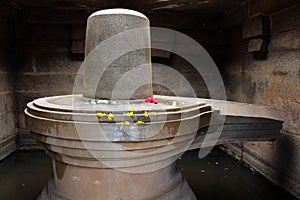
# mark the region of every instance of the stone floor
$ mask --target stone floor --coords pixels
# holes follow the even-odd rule
[[[212,199],[216,200],[220,199],[224,200],[228,199],[232,200],[239,199],[247,199],[263,200],[267,199],[278,200],[289,200],[296,199],[287,192],[271,183],[260,175],[241,165],[218,149],[216,149],[208,156],[201,160],[197,156],[198,151],[190,151],[184,154],[177,162],[177,166],[183,173],[185,177],[194,191],[198,199]],[[35,200],[51,173],[51,162],[43,151],[17,151],[2,161],[0,163],[0,200]]]

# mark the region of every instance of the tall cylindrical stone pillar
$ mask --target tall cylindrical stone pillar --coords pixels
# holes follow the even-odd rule
[[[85,97],[105,99],[143,99],[153,95],[152,88],[152,79],[150,42],[149,21],[146,16],[136,11],[124,9],[109,9],[99,11],[91,15],[87,21],[85,53],[84,88],[85,90],[84,95]]]

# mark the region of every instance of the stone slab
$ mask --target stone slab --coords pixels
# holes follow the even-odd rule
[[[260,15],[253,17],[246,20],[243,24],[243,38],[249,38],[259,36],[266,36],[270,34],[270,21],[268,16],[265,16]]]
[[[250,41],[249,39],[248,46],[248,52],[256,52],[260,51],[263,43],[263,39],[251,39]]]
[[[0,139],[0,161],[9,155],[16,150],[15,137],[16,136],[13,136],[9,137]]]
[[[13,111],[14,109],[14,98],[12,92],[2,92],[4,93],[0,93],[0,112],[2,112]]]
[[[16,126],[15,117],[14,112],[4,112],[0,114],[0,127],[4,127],[0,129],[0,138],[6,138],[12,136],[14,136],[16,132],[15,128]]]
[[[39,73],[45,73],[52,74],[50,73],[71,74],[77,74],[80,66],[81,66],[82,62],[83,61],[72,57],[70,53],[49,52],[43,52],[45,53],[40,53],[36,55],[35,54],[34,60],[35,58],[35,64],[36,72]]]
[[[12,73],[1,73],[0,71],[0,92],[11,91],[13,88],[14,82],[14,78]]]
[[[77,41],[72,41],[71,48],[71,52],[74,54],[84,54],[85,42],[84,40],[75,40]]]
[[[300,28],[295,28],[297,29],[293,29],[281,32],[274,32],[272,35],[270,43],[270,50],[275,51],[280,51],[299,50],[300,48],[300,36],[299,38],[300,32]]]
[[[72,93],[75,77],[75,75],[64,74],[60,73],[56,74],[52,74],[44,73],[46,74],[41,74],[35,73],[37,74],[20,74],[16,75],[16,80],[17,80],[15,85],[16,91],[21,91],[25,92],[27,91],[31,92],[46,91],[50,92],[53,91],[53,92],[58,91],[68,91],[68,93]]]

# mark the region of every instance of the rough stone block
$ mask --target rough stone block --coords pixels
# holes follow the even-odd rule
[[[273,75],[268,81],[266,85],[263,90],[263,93],[257,96],[257,102],[268,106],[274,107],[280,110],[284,119],[283,130],[300,136],[300,121],[299,117],[300,115],[300,84],[295,84],[300,78],[291,78],[283,75]]]
[[[1,160],[16,150],[15,137],[14,135],[9,137],[3,138],[0,137],[0,160]]]
[[[262,19],[261,16],[259,16],[257,17],[251,18],[245,21],[243,25],[243,38],[247,38],[257,36],[261,36],[263,31],[262,29],[263,29]]]
[[[249,16],[253,16],[261,13],[266,14],[271,14],[279,11],[292,6],[293,6],[300,2],[297,0],[292,0],[278,1],[260,0],[252,0],[254,1],[249,1],[248,6],[248,14]]]
[[[263,40],[261,39],[251,39],[250,41],[249,39],[248,46],[248,52],[255,52],[260,51],[263,43]]]
[[[14,84],[13,75],[10,73],[0,73],[0,92],[7,91],[11,91],[13,88]]]
[[[270,34],[270,22],[269,17],[260,15],[252,18],[247,19],[243,24],[243,38],[249,38],[259,36],[265,36]]]
[[[296,78],[299,74],[300,52],[299,50],[295,51],[275,51],[269,52],[268,58],[265,60],[254,60],[251,55],[245,55],[238,58],[229,62],[225,66],[227,74],[240,74],[245,73],[254,75],[257,74],[265,74],[265,79],[269,79],[269,75],[287,75],[288,77],[292,77]]]
[[[272,34],[275,33],[283,32],[292,30],[299,29],[300,25],[300,7],[299,5],[296,7],[291,8],[277,14],[272,15]]]
[[[24,111],[18,111],[17,114],[17,127],[20,129],[27,129],[25,122],[25,116]]]
[[[300,28],[296,29],[294,29],[282,32],[276,32],[272,33],[271,40],[270,44],[269,49],[274,51],[293,50],[300,50],[300,36],[299,38],[300,32]]]
[[[2,112],[6,110],[5,106],[6,108],[5,104],[6,98],[6,93],[0,93],[0,112]]]
[[[300,36],[299,38],[300,32],[300,11],[300,6],[295,7],[274,15],[272,17],[272,34],[270,46],[270,50],[278,51],[279,50],[285,50],[300,49]]]
[[[16,80],[15,89],[18,91],[69,91],[68,93],[72,92],[74,81],[75,75],[61,74],[20,74],[16,76]]]
[[[0,137],[4,138],[15,134],[15,120],[14,113],[12,112],[5,112],[1,114],[0,115],[0,127],[3,127],[0,130]]]
[[[1,92],[0,95],[0,112],[4,112],[13,111],[14,109],[14,98],[12,92]]]
[[[75,54],[84,54],[85,52],[84,53],[85,46],[85,42],[84,40],[80,40],[78,41],[72,41],[71,50],[72,53]]]
[[[77,74],[80,66],[82,63],[82,61],[77,61],[79,60],[72,59],[71,55],[67,53],[50,53],[44,52],[46,53],[41,53],[35,56],[35,64],[36,72],[41,73],[51,73],[72,74]]]

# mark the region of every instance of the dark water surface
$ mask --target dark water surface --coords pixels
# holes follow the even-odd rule
[[[254,172],[240,164],[235,160],[220,150],[214,149],[211,154],[202,159],[198,158],[198,150],[190,151],[184,154],[181,159],[177,161],[177,167],[180,169],[199,200],[277,200],[294,200],[295,198],[283,189],[275,185],[259,174]]]
[[[267,199],[278,200],[285,200],[296,199],[284,190],[271,183],[260,175],[255,173],[239,164],[234,160],[220,151],[214,150],[211,154],[203,159],[199,159],[197,155],[198,151],[192,151],[185,153],[177,163],[178,169],[180,169],[194,191],[199,200],[236,200],[263,200]],[[0,200],[33,200],[37,198],[43,186],[47,181],[51,173],[51,160],[41,151],[17,151],[2,161],[0,163]]]

